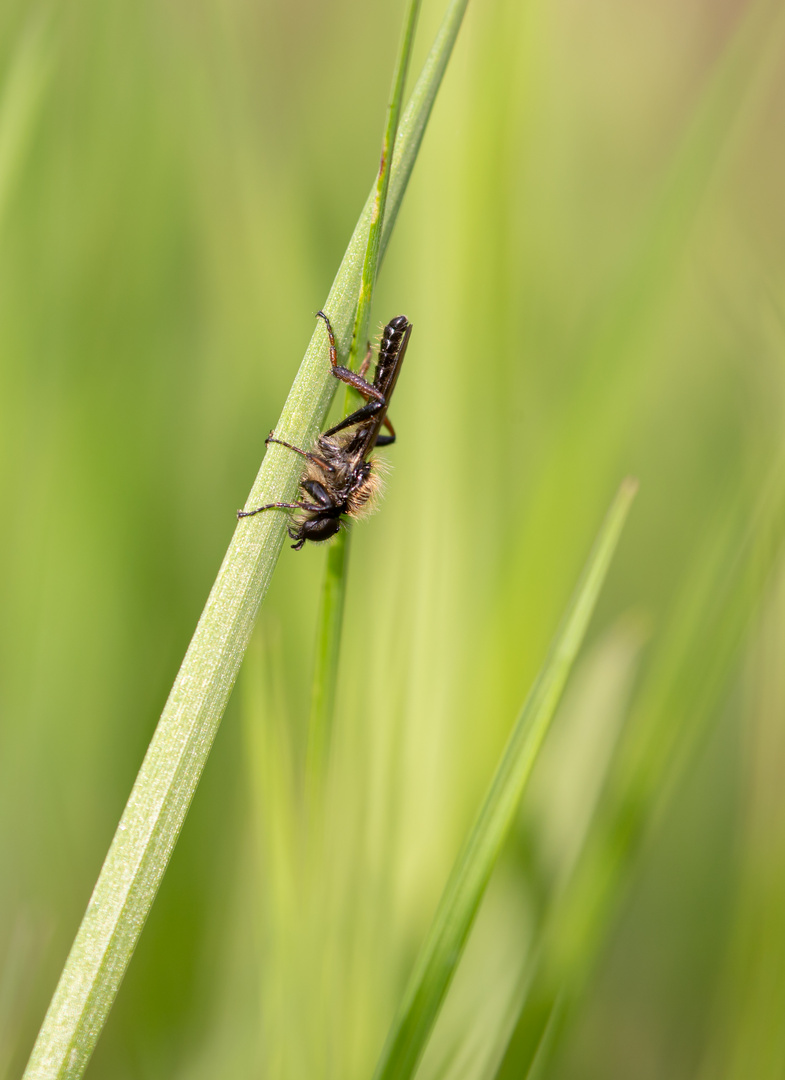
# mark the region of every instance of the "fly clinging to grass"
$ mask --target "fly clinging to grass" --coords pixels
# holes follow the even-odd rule
[[[283,445],[308,461],[299,485],[311,502],[304,498],[292,503],[276,502],[248,511],[237,511],[240,519],[271,509],[297,510],[288,529],[295,550],[300,550],[306,541],[326,541],[340,530],[342,517],[355,518],[372,509],[380,484],[378,461],[368,457],[374,447],[388,445],[395,441],[395,433],[387,412],[407,348],[412,326],[403,314],[393,319],[383,329],[372,383],[365,378],[371,359],[370,350],[358,373],[339,365],[334,335],[329,319],[322,310],[317,315],[325,321],[329,341],[331,369],[334,376],[354,388],[366,399],[366,403],[319,436],[312,450],[305,451],[271,435],[265,442]],[[383,426],[388,434],[380,434]]]

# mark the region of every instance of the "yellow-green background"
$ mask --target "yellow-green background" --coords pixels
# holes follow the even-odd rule
[[[472,0],[379,281],[374,322],[405,311],[415,328],[392,413],[399,435],[382,513],[355,529],[331,771],[318,851],[300,835],[299,793],[316,609],[325,550],[284,551],[251,651],[166,878],[88,1075],[97,1078],[367,1078],[447,872],[615,487],[630,472],[641,489],[590,638],[421,1075],[446,1079],[492,1077],[515,992],[532,964],[534,927],[568,878],[603,783],[625,785],[630,827],[610,849],[610,893],[571,972],[577,1001],[545,1076],[566,1080],[785,1076],[785,594],[778,570],[785,337],[785,29],[779,3],[701,0]],[[348,238],[374,176],[402,10],[398,3],[219,0],[5,0],[0,13],[0,1078],[19,1076],[146,746]],[[415,71],[439,23],[440,3],[428,0],[421,17]]]

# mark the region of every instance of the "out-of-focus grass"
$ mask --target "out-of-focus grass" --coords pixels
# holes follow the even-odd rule
[[[324,551],[283,557],[261,619],[258,642],[89,1076],[368,1076],[453,858],[506,736],[506,725],[540,663],[600,510],[624,471],[638,474],[642,490],[587,653],[551,748],[575,783],[565,792],[552,759],[493,884],[420,1075],[480,1077],[493,1070],[517,1014],[532,934],[571,875],[644,711],[657,744],[657,700],[690,716],[707,671],[699,661],[718,627],[701,595],[721,597],[735,565],[715,534],[725,521],[752,519],[781,446],[783,419],[783,46],[776,5],[757,4],[751,31],[740,29],[751,4],[496,1],[471,8],[378,289],[374,319],[405,311],[416,327],[392,413],[399,436],[383,512],[356,531],[322,847],[311,851],[301,833],[300,794],[315,612]],[[0,1069],[19,1074],[140,760],[321,301],[375,170],[380,116],[401,12],[381,5],[252,5],[242,0],[162,4],[76,0],[46,24],[40,73],[7,190],[0,244],[0,835]],[[740,651],[764,604],[743,671],[733,658],[679,771],[666,754],[658,796],[639,790],[644,841],[628,863],[546,1076],[778,1076],[782,883],[781,795],[776,780],[782,592],[753,579],[728,617]],[[667,263],[642,247],[678,166],[691,152],[705,176],[669,223]],[[39,12],[15,0],[0,11],[0,94],[11,85]],[[737,96],[719,104],[710,146],[697,123],[727,59],[741,58]],[[634,266],[643,291],[618,325],[612,316]],[[420,41],[429,41],[440,10],[424,5]],[[777,529],[756,537],[775,564]],[[597,752],[582,770],[575,745]]]

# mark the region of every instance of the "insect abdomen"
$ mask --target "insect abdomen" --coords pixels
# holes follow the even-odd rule
[[[383,385],[390,370],[395,366],[403,337],[409,322],[404,314],[391,320],[384,328],[379,347],[375,377],[374,381],[377,386]]]

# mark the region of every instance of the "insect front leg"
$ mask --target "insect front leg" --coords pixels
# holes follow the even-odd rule
[[[311,452],[305,451],[287,442],[274,438],[272,431],[265,441],[265,445],[272,443],[278,444],[290,449],[308,460],[316,463],[322,468],[330,472],[334,471],[334,466],[323,458]]]
[[[255,515],[267,510],[277,508],[295,510],[300,509],[316,512],[322,511],[322,506],[307,503],[303,501],[299,501],[294,503],[278,502],[267,504],[250,511],[237,510],[237,518],[240,519]]]

